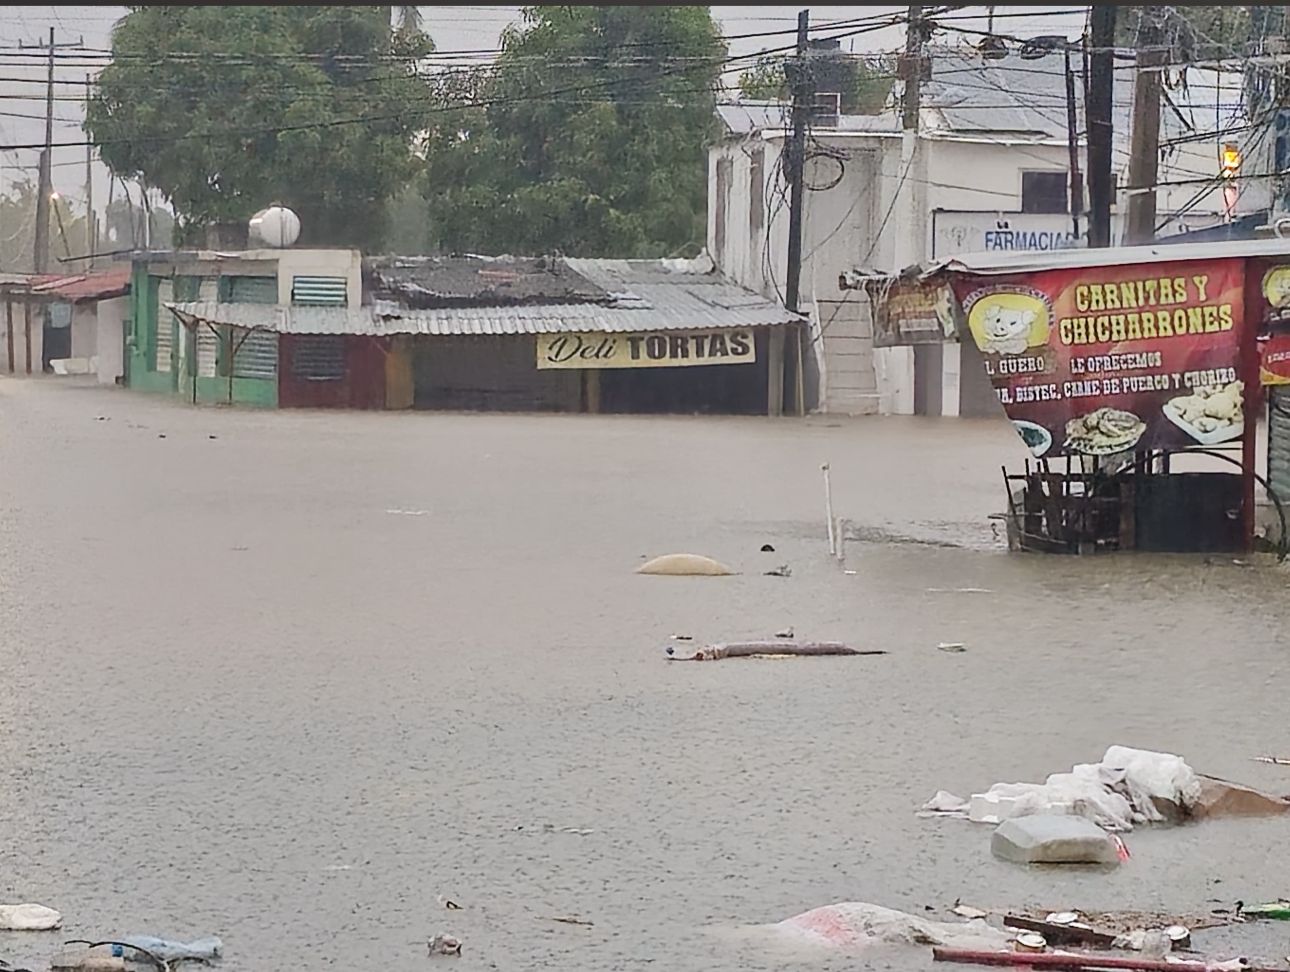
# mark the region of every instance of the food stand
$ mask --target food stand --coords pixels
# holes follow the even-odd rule
[[[1255,540],[1257,482],[1267,483],[1256,468],[1256,438],[1264,404],[1263,383],[1290,382],[1290,239],[961,255],[892,276],[859,271],[842,274],[841,287],[864,291],[872,304],[876,347],[971,339],[981,352],[991,385],[1030,454],[1021,473],[1005,470],[1010,546],[1072,553],[1124,548],[1175,552],[1251,550]],[[1176,470],[1176,457],[1199,452],[1225,463],[1213,471]],[[1267,490],[1279,513],[1279,497]]]

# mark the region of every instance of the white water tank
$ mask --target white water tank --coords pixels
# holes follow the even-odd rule
[[[301,226],[299,216],[287,207],[275,204],[256,213],[251,219],[249,225],[249,233],[252,243],[260,243],[266,246],[282,248],[292,246],[299,237]]]

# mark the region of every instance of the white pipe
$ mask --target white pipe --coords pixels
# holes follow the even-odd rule
[[[837,540],[831,490],[830,467],[829,463],[824,463],[821,467],[823,473],[825,493],[828,538],[830,554],[837,557]]]

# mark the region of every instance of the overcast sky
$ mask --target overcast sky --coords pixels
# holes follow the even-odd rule
[[[110,49],[112,24],[127,12],[123,6],[6,6],[0,22],[0,52],[5,69],[0,74],[0,145],[35,143],[43,138],[44,70],[37,56],[17,50],[18,44],[44,43],[52,26],[59,44],[81,41],[90,49]],[[439,52],[496,49],[504,27],[520,21],[520,6],[423,6],[424,23]],[[714,6],[712,10],[729,40],[731,56],[745,55],[792,43],[798,6]],[[1083,30],[1087,6],[996,6],[995,30],[1021,36],[1056,33],[1076,38]],[[55,187],[79,209],[84,205],[84,148],[55,148],[53,172]],[[82,141],[84,86],[58,85],[54,142]],[[811,25],[874,19],[903,12],[904,6],[811,6]],[[842,46],[858,53],[894,50],[903,44],[903,29],[897,25],[846,39]],[[0,193],[25,174],[35,177],[37,152],[32,150],[0,151]],[[948,21],[972,29],[986,28],[986,6],[966,7],[960,18]],[[95,164],[95,208],[101,212],[106,199],[107,173]],[[57,79],[84,82],[85,66],[58,66]],[[744,37],[773,31],[784,31],[782,35]]]

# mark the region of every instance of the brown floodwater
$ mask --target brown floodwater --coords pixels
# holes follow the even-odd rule
[[[1288,894],[1290,820],[1229,821],[1128,835],[1133,859],[1112,874],[1019,868],[990,858],[988,829],[914,813],[940,787],[965,794],[1002,780],[1037,780],[1122,744],[1182,753],[1197,770],[1290,792],[1290,771],[1249,761],[1264,751],[1290,755],[1285,571],[1186,557],[1044,558],[1003,552],[987,518],[1002,507],[999,465],[1025,456],[1006,423],[947,419],[785,420],[226,411],[53,380],[0,381],[0,823],[0,899],[48,903],[66,915],[62,934],[0,935],[0,959],[43,967],[59,939],[149,933],[172,937],[222,936],[230,969],[424,969],[426,938],[447,930],[466,942],[454,969],[662,969],[911,968],[930,964],[923,950],[817,962],[761,951],[727,932],[842,899],[916,911],[964,903],[1191,912]],[[798,635],[889,649],[885,656],[669,665],[663,648],[677,632],[701,641],[768,636],[791,625]],[[676,551],[710,554],[741,572],[725,579],[636,576],[642,557]],[[1284,958],[1290,926],[1272,924],[1197,936],[1197,946]],[[820,463],[831,463],[836,511],[856,524],[844,571],[827,556]],[[571,914],[595,922],[585,928],[549,920]]]

